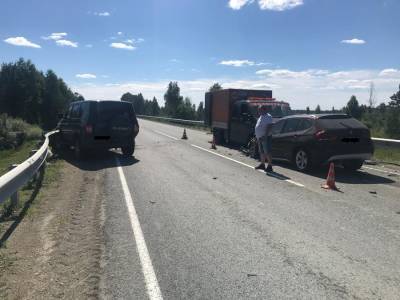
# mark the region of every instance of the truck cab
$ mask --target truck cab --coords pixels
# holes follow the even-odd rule
[[[288,103],[281,101],[276,101],[272,96],[272,91],[264,90],[248,90],[228,89],[215,92],[206,93],[205,110],[205,124],[211,127],[217,144],[227,143],[225,144],[247,145],[249,141],[254,135],[254,128],[258,118],[258,108],[261,106],[266,106],[270,108],[269,111],[273,118],[280,118],[289,114],[290,108]]]

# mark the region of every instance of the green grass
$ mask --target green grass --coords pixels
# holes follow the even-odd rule
[[[5,150],[1,150],[0,153],[0,176],[8,172],[8,169],[10,165],[14,164],[18,164],[26,160],[29,156],[31,150],[36,149],[36,147],[37,141],[32,140],[26,142],[19,147],[15,149]]]
[[[45,171],[40,189],[36,196],[33,200],[33,202],[28,211],[26,217],[32,217],[38,209],[43,193],[46,189],[48,187],[58,180],[61,171],[62,165],[62,160],[55,159],[48,163],[46,165]],[[35,189],[36,183],[34,182],[31,184],[27,184],[19,190],[19,200],[17,206],[13,209],[12,214],[7,217],[8,218],[19,214],[28,201],[32,198]],[[8,199],[0,205],[0,216],[3,216],[9,212],[10,199]],[[3,227],[0,223],[0,232],[3,231]]]
[[[400,164],[400,149],[396,148],[378,147],[375,148],[374,158],[375,160],[380,161],[392,163]]]
[[[59,178],[62,167],[63,160],[55,159],[47,163],[43,179],[41,188],[36,198],[33,203],[33,204],[27,212],[27,217],[33,218],[35,214],[39,209],[39,205],[38,205],[41,201],[43,197],[43,193],[45,192],[47,188],[56,182]],[[21,193],[20,198],[28,200],[31,194],[32,193],[27,190],[22,189]],[[26,195],[22,194],[26,192]],[[21,201],[21,204],[25,201]]]

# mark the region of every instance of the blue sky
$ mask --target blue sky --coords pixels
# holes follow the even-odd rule
[[[163,103],[162,96],[170,79],[178,81],[183,95],[191,97],[196,104],[203,100],[206,89],[214,82],[218,81],[226,88],[245,88],[272,89],[275,97],[290,102],[293,108],[315,107],[318,103],[323,108],[342,107],[354,93],[361,103],[366,103],[371,82],[375,85],[377,102],[386,101],[397,89],[400,82],[400,17],[400,0],[193,0],[99,1],[34,0],[27,1],[2,0],[0,15],[0,62],[10,62],[22,57],[30,59],[42,70],[52,69],[59,75],[76,91],[80,92],[88,99],[119,99],[124,92],[136,93],[141,92],[148,98],[155,96]]]

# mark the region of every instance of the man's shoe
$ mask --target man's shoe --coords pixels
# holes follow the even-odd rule
[[[264,170],[267,172],[273,172],[273,169],[271,165],[268,165],[266,169]]]
[[[265,164],[262,163],[260,164],[254,168],[256,169],[254,170],[265,170]]]

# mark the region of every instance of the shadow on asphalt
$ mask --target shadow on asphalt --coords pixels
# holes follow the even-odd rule
[[[121,166],[129,166],[135,164],[139,162],[139,160],[132,156],[131,157],[127,157],[117,152],[110,150],[105,150],[88,153],[83,159],[77,160],[74,156],[73,151],[69,150],[62,150],[57,155],[64,160],[82,170],[89,171],[96,171],[109,168],[114,168],[118,166],[115,159],[117,157]]]

